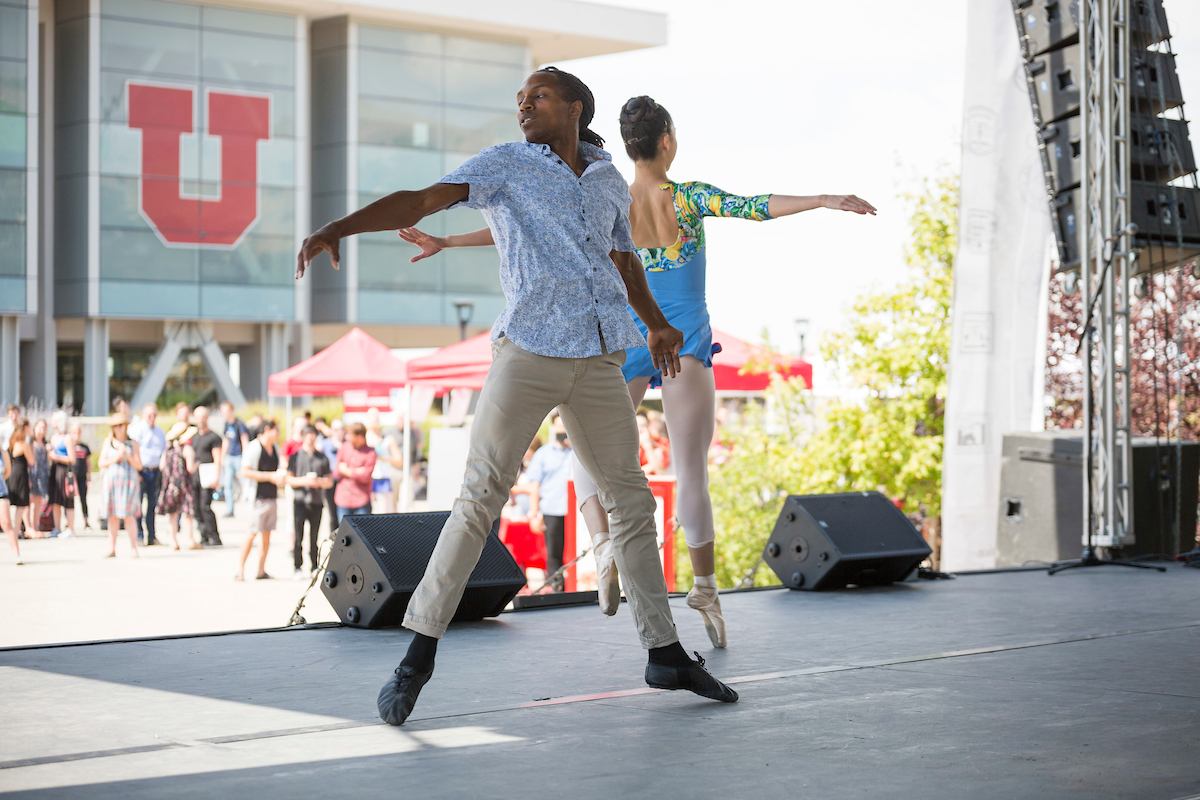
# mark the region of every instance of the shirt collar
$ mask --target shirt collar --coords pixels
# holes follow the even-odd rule
[[[580,141],[580,153],[589,164],[600,161],[612,161],[611,154],[601,148],[586,142]],[[553,155],[553,152],[549,144],[541,143],[536,143],[525,141],[526,146],[536,150],[547,156]]]

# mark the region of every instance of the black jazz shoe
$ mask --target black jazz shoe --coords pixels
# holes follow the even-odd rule
[[[670,690],[687,690],[704,697],[732,704],[738,700],[738,694],[713,676],[704,668],[705,660],[694,650],[697,660],[684,667],[667,666],[650,663],[646,666],[645,679],[649,687]]]
[[[428,672],[421,672],[412,667],[401,665],[395,669],[393,677],[387,681],[381,689],[377,701],[377,707],[380,718],[388,724],[398,726],[403,724],[412,712],[420,691],[432,676],[432,669]]]

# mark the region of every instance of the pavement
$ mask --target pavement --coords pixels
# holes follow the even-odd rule
[[[109,547],[108,533],[97,529],[98,521],[93,517],[93,531],[80,531],[70,539],[29,539],[19,541],[24,564],[19,567],[6,544],[0,545],[0,608],[5,609],[5,622],[0,627],[0,646],[83,641],[285,626],[308,581],[294,581],[291,554],[293,523],[291,501],[279,501],[278,530],[272,535],[266,570],[274,580],[235,582],[239,547],[247,535],[249,502],[244,500],[237,505],[235,517],[225,518],[223,502],[216,505],[223,547],[173,551],[168,544],[138,548],[138,559],[131,558],[127,534],[119,532],[115,558],[103,558]],[[308,622],[336,621],[336,615],[315,586],[302,613]],[[246,577],[253,577],[258,556],[257,544],[247,563]],[[156,518],[159,537],[170,542],[165,517]],[[327,519],[322,519],[321,534],[327,534]]]

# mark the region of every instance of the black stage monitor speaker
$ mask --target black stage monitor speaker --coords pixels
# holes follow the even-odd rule
[[[450,512],[346,516],[334,536],[333,548],[323,580],[322,591],[343,623],[356,627],[373,628],[398,625],[422,576]],[[488,536],[481,556],[470,576],[453,621],[478,620],[499,614],[526,583],[520,568],[499,538],[497,522]]]
[[[815,495],[788,496],[762,557],[785,585],[792,589],[819,590],[842,588],[848,584],[879,585],[902,580],[931,554],[931,549],[902,512],[878,491]]]

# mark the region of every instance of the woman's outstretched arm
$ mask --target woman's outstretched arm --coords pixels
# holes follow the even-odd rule
[[[485,228],[464,234],[454,234],[443,237],[436,237],[425,233],[414,227],[400,228],[398,234],[404,240],[420,248],[421,252],[409,260],[413,263],[432,256],[444,249],[466,247],[481,247],[494,245],[494,240],[490,228]]]
[[[869,203],[853,195],[834,195],[796,196],[772,194],[768,202],[768,212],[772,219],[818,208],[826,208],[861,214],[875,215],[877,210]]]
[[[689,182],[680,186],[676,194],[676,204],[686,213],[698,216],[730,217],[761,221],[795,214],[818,208],[825,208],[874,215],[877,211],[872,205],[853,195],[831,195],[797,196],[778,194],[766,194],[751,196],[742,196],[730,193],[710,184],[699,182]]]

